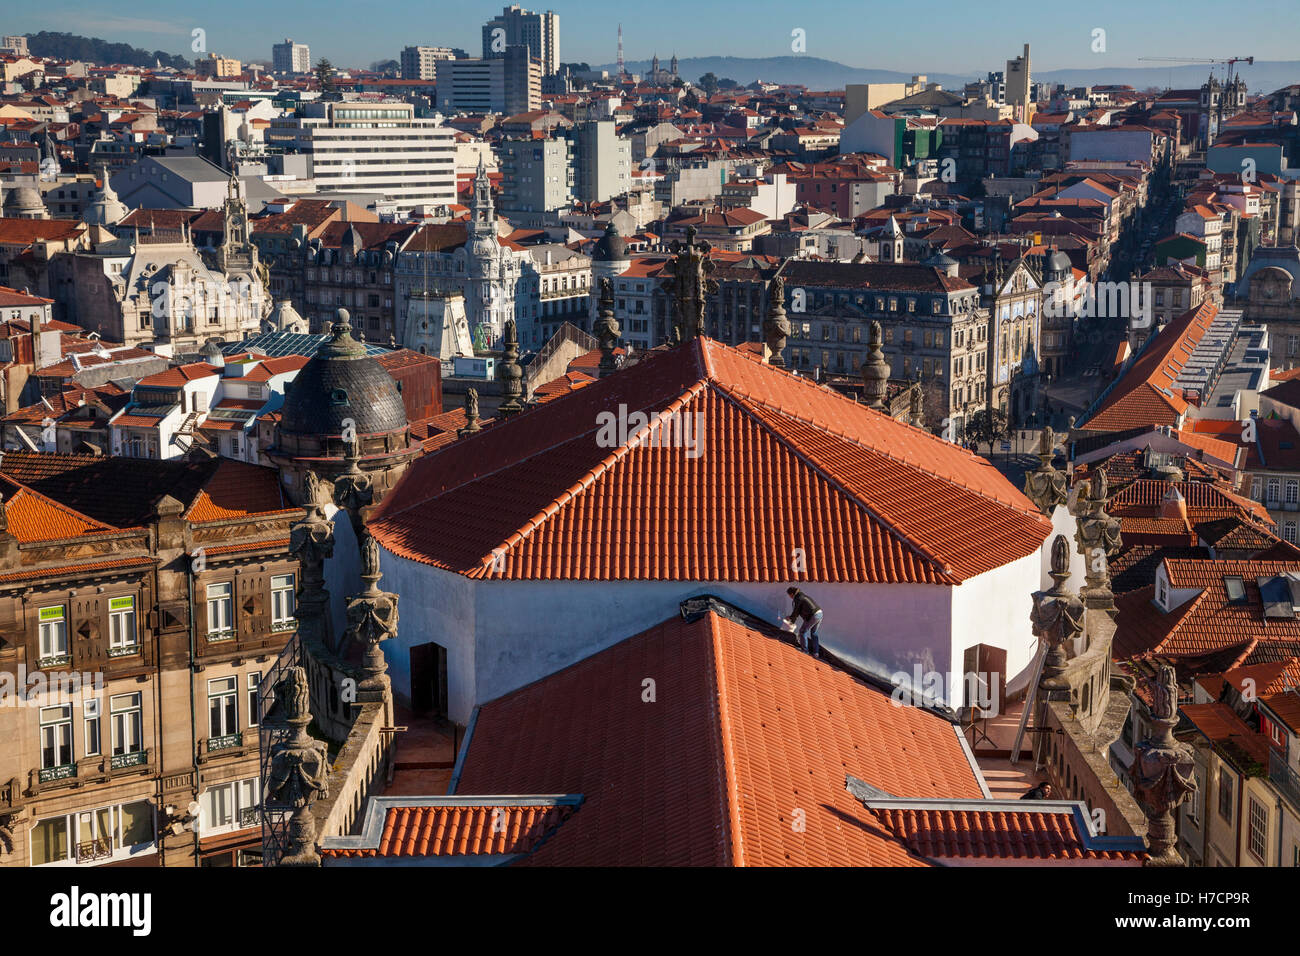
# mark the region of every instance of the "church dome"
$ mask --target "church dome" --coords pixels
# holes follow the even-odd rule
[[[299,333],[307,332],[307,324],[293,306],[290,299],[278,299],[272,311],[263,322],[266,331],[281,331]]]
[[[347,421],[351,420],[358,436],[397,432],[408,426],[404,403],[394,380],[375,358],[368,355],[365,346],[353,338],[347,310],[340,309],[331,330],[331,339],[322,344],[292,382],[284,403],[280,428],[282,434],[316,436],[341,435]]]
[[[45,218],[49,215],[39,191],[32,186],[18,186],[8,192],[4,199],[2,211],[5,218]]]
[[[593,247],[592,256],[593,261],[602,262],[609,262],[621,260],[626,258],[626,247],[623,239],[618,234],[614,224],[611,219],[607,224],[605,232]]]

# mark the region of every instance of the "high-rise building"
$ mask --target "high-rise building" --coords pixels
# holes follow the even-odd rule
[[[420,46],[408,46],[402,50],[400,59],[401,76],[406,79],[431,80],[435,78],[437,61],[454,59],[455,55],[452,49],[444,47]]]
[[[4,36],[0,43],[0,51],[15,56],[20,56],[24,57],[29,55],[27,39],[26,35],[14,35],[10,36]]]
[[[502,166],[502,183],[501,212],[514,224],[523,228],[533,228],[555,223],[554,214],[571,207],[573,199],[573,170],[571,165],[569,140],[561,137],[547,140],[505,140],[499,147]]]
[[[286,38],[283,43],[273,44],[273,71],[277,73],[305,73],[310,72],[312,67],[309,46],[301,43],[296,43],[290,39]]]
[[[1033,102],[1031,94],[1030,45],[1026,42],[1022,56],[1007,61],[1004,75],[1005,103],[1013,107],[1013,119],[1019,122],[1028,123],[1032,120]]]
[[[592,120],[580,124],[572,131],[575,174],[574,183],[576,197],[583,202],[601,202],[626,193],[631,186],[631,142],[617,136],[615,121],[609,120]]]
[[[317,102],[304,104],[298,116],[274,120],[266,135],[267,143],[310,155],[311,174],[320,192],[382,194],[394,202],[401,213],[421,204],[451,204],[456,198],[454,129],[441,126],[438,120],[417,118],[410,103]]]
[[[524,45],[513,45],[499,58],[440,60],[436,65],[437,104],[440,110],[449,113],[498,113],[512,115],[538,109],[541,102],[541,64]]]
[[[559,16],[553,12],[535,13],[523,9],[516,4],[505,8],[501,15],[486,23],[482,29],[482,56],[486,59],[503,57],[510,46],[522,44],[528,47],[530,56],[541,63],[542,75],[549,76],[558,72],[560,60]]]

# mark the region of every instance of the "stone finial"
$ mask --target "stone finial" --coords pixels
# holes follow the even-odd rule
[[[673,344],[681,344],[707,334],[707,296],[718,291],[717,282],[708,277],[717,269],[711,258],[711,245],[706,241],[696,242],[696,228],[690,225],[686,231],[686,242],[673,241],[669,248],[674,255],[674,269],[672,282],[673,319],[674,325]]]
[[[772,279],[768,289],[768,306],[762,329],[767,349],[766,362],[776,367],[785,367],[785,362],[783,353],[791,327],[784,308],[785,285],[784,278],[778,275]]]
[[[882,348],[883,336],[881,324],[876,320],[870,324],[867,359],[862,366],[862,374],[864,382],[864,399],[869,406],[884,412],[890,368],[884,356]]]
[[[1134,795],[1148,818],[1147,842],[1150,855],[1146,866],[1183,866],[1184,860],[1176,849],[1177,839],[1173,813],[1197,788],[1192,749],[1172,736],[1178,720],[1178,691],[1175,669],[1167,664],[1161,664],[1156,678],[1152,682],[1152,734],[1136,744],[1130,772]]]
[[[599,314],[593,330],[599,342],[601,357],[597,376],[603,378],[616,372],[618,368],[615,356],[615,351],[621,331],[614,314],[614,293],[612,280],[607,276],[600,279]]]
[[[362,650],[365,677],[357,686],[362,691],[383,691],[388,688],[387,665],[379,646],[382,641],[397,636],[399,618],[397,594],[379,590],[378,583],[381,577],[379,544],[373,536],[366,531],[361,541],[362,579],[365,585],[361,593],[347,600],[347,638]]]
[[[1026,475],[1024,493],[1045,514],[1049,516],[1056,506],[1064,504],[1068,501],[1067,475],[1055,469],[1053,462],[1055,437],[1052,428],[1048,427],[1043,430],[1038,454],[1039,464],[1035,470]]]
[[[309,805],[317,798],[328,795],[328,758],[325,744],[312,738],[306,728],[311,722],[309,686],[305,669],[299,666],[286,668],[285,676],[275,685],[275,696],[291,729],[286,738],[271,743],[263,803],[267,810],[290,810],[287,848],[275,865],[303,867],[317,866],[321,863],[315,847],[316,827]]]
[[[1062,676],[1067,658],[1066,649],[1083,632],[1085,608],[1081,600],[1065,586],[1069,576],[1069,544],[1064,535],[1057,534],[1051,546],[1051,576],[1054,583],[1049,590],[1034,592],[1031,619],[1033,633],[1047,644],[1047,655],[1045,659],[1043,685],[1051,688],[1062,688],[1067,686]]]
[[[477,390],[470,386],[466,391],[465,402],[466,425],[458,431],[458,436],[462,438],[482,430],[479,419],[479,398]]]
[[[1106,513],[1108,482],[1103,468],[1097,468],[1088,484],[1080,485],[1075,508],[1077,549],[1085,558],[1085,587],[1083,597],[1086,606],[1105,610],[1114,617],[1117,613],[1110,585],[1109,563],[1123,547],[1119,521]]]
[[[499,374],[503,382],[503,389],[506,399],[500,406],[498,410],[501,415],[508,416],[516,414],[523,409],[522,394],[523,396],[522,370],[519,364],[519,348],[516,323],[513,318],[506,318],[503,339],[503,361],[499,368]]]
[[[912,425],[919,428],[924,427],[924,399],[923,384],[918,370],[917,380],[911,387],[909,393],[909,420]]]

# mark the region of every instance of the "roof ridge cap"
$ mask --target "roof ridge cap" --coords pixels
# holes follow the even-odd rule
[[[709,678],[713,681],[717,719],[715,723],[721,757],[721,793],[729,825],[723,832],[724,842],[723,851],[731,865],[744,867],[746,858],[741,820],[741,802],[734,749],[734,737],[731,732],[732,714],[727,691],[728,683],[726,679],[727,663],[723,650],[719,615],[711,611],[706,614],[710,635],[710,649],[714,664],[709,670]]]

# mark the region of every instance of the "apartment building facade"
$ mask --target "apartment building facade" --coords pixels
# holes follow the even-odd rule
[[[320,193],[371,195],[381,194],[393,202],[400,214],[422,205],[450,205],[456,201],[455,131],[436,120],[416,117],[413,104],[398,102],[379,103],[339,101],[304,104],[296,117],[273,119],[266,133],[267,144],[309,156],[310,172]]]
[[[0,708],[0,731],[9,742],[0,757],[0,866],[238,865],[256,862],[261,839],[257,691],[262,677],[293,632],[298,563],[287,554],[289,524],[301,513],[282,498],[274,471],[227,461],[188,463],[13,452],[6,455],[0,479],[5,488],[0,544],[0,679],[6,706]]]

